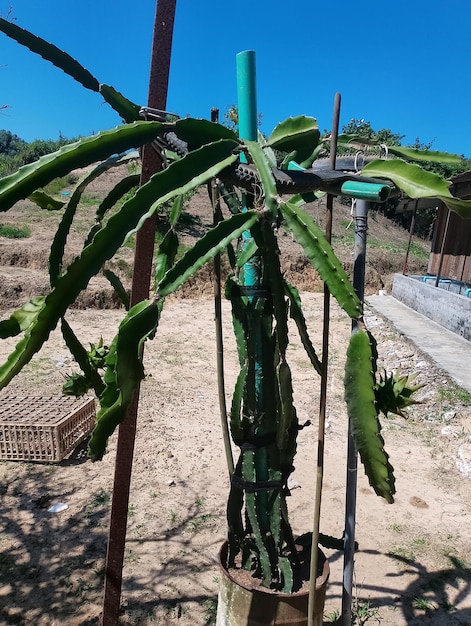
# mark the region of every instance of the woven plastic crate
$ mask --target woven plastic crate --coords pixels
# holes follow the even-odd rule
[[[93,398],[77,398],[69,396],[31,397],[2,396],[0,398],[0,460],[15,460],[49,462],[59,462],[69,454],[89,435],[95,424],[95,403]]]

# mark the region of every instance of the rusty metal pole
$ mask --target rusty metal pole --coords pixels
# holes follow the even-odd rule
[[[419,199],[416,199],[410,225],[408,242],[407,247],[406,253],[404,261],[402,274],[406,276],[407,272],[408,260],[413,236],[415,229],[415,222],[417,210]]]
[[[448,208],[447,215],[440,250],[439,263],[436,277],[434,285],[436,287],[438,287],[440,281],[443,263],[445,251],[445,247],[447,242],[449,226],[451,212]]]
[[[318,547],[323,484],[324,476],[325,429],[327,402],[328,369],[329,349],[330,315],[330,291],[324,283],[323,318],[322,361],[322,368],[319,409],[318,440],[315,499],[310,571],[310,583],[308,607],[308,626],[313,626],[316,591],[318,556]],[[336,169],[336,158],[341,102],[341,94],[336,92],[334,101],[333,119],[330,146],[330,159],[329,166],[332,171]],[[325,232],[326,238],[330,244],[332,237],[333,205],[333,195],[328,193],[327,198]]]
[[[138,387],[124,422],[119,426],[111,514],[105,570],[103,610],[101,622],[102,626],[114,626],[118,624],[120,606],[128,508],[139,398]],[[166,106],[176,0],[158,0],[156,4],[148,94],[148,107],[165,110]],[[150,218],[137,233],[131,296],[131,306],[148,297],[149,292],[153,258],[155,230],[155,219]],[[142,154],[142,165],[141,184],[147,182],[152,175],[162,169],[162,163],[160,157],[150,145],[145,145]]]

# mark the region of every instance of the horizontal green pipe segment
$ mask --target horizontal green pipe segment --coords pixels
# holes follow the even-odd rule
[[[347,196],[355,198],[379,202],[383,202],[388,199],[390,192],[390,187],[385,184],[368,183],[356,181],[345,181],[342,185],[340,190],[341,194]]]

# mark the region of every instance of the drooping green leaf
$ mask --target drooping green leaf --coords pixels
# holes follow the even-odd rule
[[[105,277],[110,283],[118,297],[120,301],[123,305],[126,310],[129,310],[130,306],[130,297],[126,289],[120,279],[113,271],[109,269],[104,269],[103,273]]]
[[[60,223],[57,229],[51,244],[49,259],[49,275],[52,288],[58,279],[62,271],[63,258],[66,242],[76,211],[78,205],[80,201],[85,185],[79,183],[75,188],[68,202]]]
[[[237,267],[242,268],[257,252],[258,246],[254,239],[250,239],[246,244],[244,248],[237,254],[236,263]]]
[[[138,186],[140,178],[140,174],[132,174],[121,179],[106,195],[98,207],[96,213],[96,220],[99,224],[107,212],[115,206],[119,200],[120,200],[130,191]]]
[[[124,122],[131,123],[140,120],[140,107],[136,104],[132,102],[111,86],[104,84],[100,84],[99,91],[107,103],[120,115]]]
[[[37,161],[23,166],[15,173],[0,179],[0,211],[6,211],[18,201],[27,197],[36,190],[48,184],[53,179],[67,174],[74,169],[85,167],[97,161],[105,159],[112,155],[151,141],[158,135],[162,125],[157,122],[136,122],[129,125],[118,127],[61,147],[58,151],[42,157]]]
[[[290,430],[296,420],[296,410],[294,406],[292,381],[290,368],[286,362],[281,362],[277,369],[277,379],[280,401],[280,413],[277,436],[277,445],[280,450],[286,450],[290,437]]]
[[[330,292],[340,305],[352,319],[357,319],[362,313],[361,303],[346,273],[321,230],[307,213],[297,206],[288,202],[280,203],[280,209],[288,227],[293,233],[295,238],[302,247],[314,267],[319,273],[321,278],[326,284]]]
[[[347,357],[345,367],[345,397],[353,438],[371,486],[378,495],[383,497],[390,503],[394,502],[395,484],[393,469],[389,461],[388,455],[384,449],[384,441],[381,435],[381,429],[375,399],[375,382],[373,374],[375,367],[372,363],[372,352],[369,335],[366,331],[360,330],[352,334],[347,352]]]
[[[242,208],[240,199],[233,185],[220,181],[219,179],[217,183],[219,192],[221,198],[225,203],[231,213],[234,214],[241,212]]]
[[[449,189],[450,183],[440,176],[432,172],[424,170],[419,166],[415,164],[410,164],[398,159],[392,160],[383,160],[379,159],[366,164],[363,168],[361,173],[369,176],[389,179],[410,198],[415,198],[441,196],[449,195]]]
[[[247,378],[247,368],[244,364],[241,369],[238,376],[232,398],[230,416],[230,427],[232,439],[236,445],[241,445],[244,441],[241,414],[242,416],[242,404],[244,395],[244,391]]]
[[[0,338],[3,339],[15,336],[22,332],[26,331],[33,323],[36,319],[44,304],[45,298],[44,296],[34,297],[19,309],[13,313],[11,315],[8,319],[0,321]]]
[[[142,351],[143,343],[149,335],[155,332],[159,318],[159,308],[156,302],[142,301],[130,309],[124,320],[120,323],[116,343],[116,350],[112,357],[115,377],[111,394],[104,392],[100,398],[100,409],[97,414],[97,421],[89,443],[89,454],[93,461],[101,460],[105,452],[108,440],[116,428],[123,420],[136,390],[144,375],[142,360]],[[108,399],[113,399],[113,403],[107,403]]]
[[[178,236],[174,228],[169,228],[162,241],[159,247],[156,258],[155,275],[155,280],[156,286],[163,279],[166,273],[174,264],[178,249],[179,241]]]
[[[180,217],[183,206],[184,195],[178,195],[174,200],[169,216],[169,222],[172,226],[176,225]]]
[[[458,164],[462,162],[463,158],[458,155],[440,151],[422,150],[398,146],[387,146],[387,151],[390,153],[408,160],[423,162],[431,162],[451,164]]]
[[[81,198],[88,185],[104,173],[115,167],[127,162],[126,156],[120,155],[114,155],[94,167],[91,171],[86,173],[76,185],[68,202],[60,224],[56,232],[51,246],[49,258],[49,272],[51,285],[54,285],[62,270],[62,262],[67,238]],[[85,242],[85,246],[91,242],[92,237],[98,229],[105,212],[115,204],[132,185],[137,185],[139,181],[139,175],[124,178],[109,192],[97,210],[95,223]]]
[[[306,321],[302,311],[301,300],[298,290],[296,288],[285,281],[285,289],[290,301],[290,317],[295,321],[300,337],[303,346],[316,372],[320,375],[322,375],[322,364],[313,345],[308,333]]]
[[[171,124],[166,124],[166,128],[171,131],[175,132],[178,138],[188,144],[188,150],[192,151],[206,144],[223,139],[227,139],[238,142],[237,134],[232,130],[222,125],[203,119],[187,118],[183,118]]]
[[[447,207],[451,211],[455,213],[464,219],[471,219],[471,200],[463,200],[449,196],[442,196],[437,198],[442,201]]]
[[[28,199],[36,204],[39,208],[44,209],[50,211],[55,211],[60,210],[64,207],[66,203],[62,201],[56,199],[42,191],[39,190],[29,195]]]
[[[262,536],[261,521],[262,515],[257,503],[258,496],[263,497],[267,496],[262,492],[245,492],[245,506],[248,519],[254,536],[258,550],[258,561],[260,564],[262,585],[269,588],[272,581],[272,577],[269,554]],[[242,479],[247,482],[256,482],[257,478],[255,470],[254,451],[248,450],[243,452],[242,475]]]
[[[132,174],[120,180],[107,194],[97,208],[95,216],[95,221],[88,233],[85,239],[83,247],[88,246],[97,232],[99,231],[102,226],[102,222],[105,214],[117,204],[125,195],[138,186],[140,179],[140,174]]]
[[[232,320],[234,334],[236,341],[237,351],[241,368],[245,366],[247,361],[247,351],[246,336],[247,332],[246,323],[247,323],[246,312],[247,297],[240,296],[238,292],[239,286],[233,277],[229,276],[226,282],[225,289],[225,297],[230,300],[231,304]]]
[[[54,45],[7,20],[0,18],[0,30],[8,36],[50,62],[80,83],[86,88],[96,92],[99,92],[99,83],[97,79],[77,61]]]
[[[276,215],[278,206],[277,201],[277,195],[276,183],[269,160],[264,151],[257,142],[246,141],[245,144],[256,167],[262,184],[265,205],[271,212],[274,217]]]
[[[158,292],[160,296],[166,296],[173,292],[190,277],[194,275],[205,263],[214,258],[215,255],[225,249],[232,240],[238,237],[246,230],[250,229],[253,224],[257,221],[259,214],[253,210],[248,212],[235,215],[220,223],[212,229],[203,237],[170,269],[162,280],[159,285]]]
[[[289,117],[277,125],[268,138],[267,145],[282,151],[289,152],[297,151],[298,159],[302,161],[307,158],[318,144],[320,135],[317,122],[314,118],[305,116]]]
[[[228,551],[226,563],[227,567],[235,567],[235,557],[239,554],[242,547],[241,540],[244,535],[244,530],[242,518],[242,512],[244,501],[243,494],[243,490],[237,485],[233,481],[231,486],[227,504],[228,543]],[[243,456],[240,454],[234,472],[234,476],[241,477]]]
[[[61,323],[61,329],[64,340],[68,348],[84,374],[87,384],[94,389],[97,396],[100,396],[104,389],[104,384],[97,370],[90,361],[87,351],[76,336],[73,330],[65,318],[62,318]]]
[[[283,582],[283,586],[280,592],[289,594],[292,593],[293,587],[294,576],[293,575],[293,567],[291,562],[288,557],[279,557],[278,562]]]
[[[284,361],[289,341],[288,331],[287,306],[287,302],[285,299],[285,287],[281,269],[279,251],[277,241],[273,231],[271,220],[262,219],[253,227],[252,232],[259,246],[263,251],[263,262],[268,270],[267,273],[267,281],[269,285],[271,297],[273,304],[273,312],[276,323],[277,346],[281,357]]]
[[[340,145],[348,145],[354,147],[362,148],[365,146],[378,146],[378,140],[374,139],[367,138],[361,135],[355,134],[351,134],[343,133],[338,135],[337,142]]]
[[[453,197],[449,188],[451,183],[435,173],[424,170],[418,165],[397,160],[377,160],[367,164],[362,170],[362,174],[378,178],[385,178],[390,180],[410,198],[435,198],[441,201],[452,211],[464,218],[471,218],[471,200],[463,200]]]
[[[158,205],[156,198],[160,197],[161,202],[191,189],[205,182],[217,174],[219,170],[227,166],[227,161],[236,158],[232,154],[234,142],[218,142],[204,147],[156,174],[129,199],[120,208],[95,235],[92,241],[69,266],[66,272],[58,279],[54,288],[46,298],[45,303],[34,322],[0,369],[0,388],[6,386],[12,379],[41,347],[67,309],[75,300],[80,292],[86,288],[91,277],[97,274],[105,262],[111,258],[122,244],[127,235],[131,231],[152,212],[152,207]]]

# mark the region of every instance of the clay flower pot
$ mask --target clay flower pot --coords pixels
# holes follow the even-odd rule
[[[224,567],[227,545],[227,541],[222,547],[219,556],[220,580],[216,626],[307,626],[309,594],[308,590],[302,590],[289,594],[272,591],[263,587],[245,583],[236,573],[239,571],[251,579],[250,573],[243,570],[229,571]],[[314,626],[322,626],[326,589],[330,571],[328,562],[324,554],[319,549],[319,567],[322,573],[317,577],[314,611]]]

